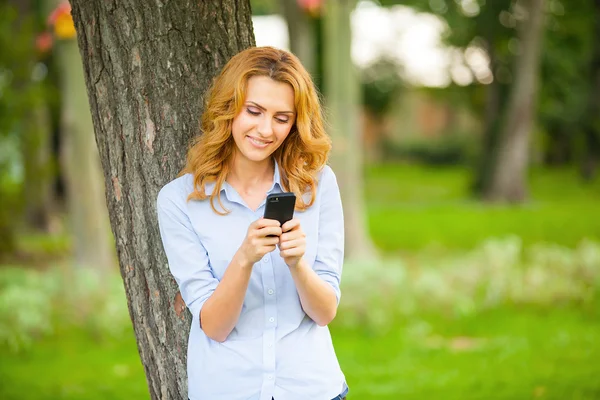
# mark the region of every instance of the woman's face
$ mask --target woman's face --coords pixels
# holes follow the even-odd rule
[[[236,146],[236,157],[242,157],[253,162],[261,162],[268,159],[285,140],[294,124],[295,118],[294,93],[293,88],[289,84],[276,81],[268,77],[262,76],[255,76],[248,80],[245,102],[240,113],[234,118],[232,126],[232,133]]]

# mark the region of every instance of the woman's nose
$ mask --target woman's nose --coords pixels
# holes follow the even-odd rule
[[[272,127],[272,122],[270,118],[265,116],[265,117],[260,120],[258,127],[258,132],[261,136],[265,136],[266,137],[271,135],[273,130]]]

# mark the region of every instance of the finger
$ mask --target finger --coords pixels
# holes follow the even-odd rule
[[[305,238],[306,236],[302,230],[301,229],[297,229],[295,230],[289,231],[281,235],[281,242],[282,242],[299,239],[301,238]]]
[[[290,220],[283,224],[282,229],[283,232],[286,232],[297,228],[300,227],[300,220],[296,218],[294,218]]]
[[[258,246],[274,246],[279,244],[279,239],[278,235],[273,237],[266,237],[257,239],[257,242]]]
[[[298,247],[292,248],[285,250],[280,251],[280,256],[283,258],[295,257],[299,257],[303,256],[305,252],[305,248],[302,246],[303,247]]]
[[[263,254],[266,254],[271,252],[275,250],[276,249],[276,245],[266,245],[261,248],[261,252],[263,252]]]
[[[257,220],[251,225],[256,229],[260,229],[266,227],[279,227],[280,225],[279,221],[271,219],[261,218]]]
[[[260,237],[265,237],[269,235],[273,235],[279,237],[282,233],[282,229],[278,226],[266,226],[268,227],[264,227],[257,230],[257,236]]]
[[[289,240],[284,242],[280,242],[279,245],[280,250],[286,250],[301,247],[305,247],[306,243],[304,239],[301,238],[297,238],[299,239]]]

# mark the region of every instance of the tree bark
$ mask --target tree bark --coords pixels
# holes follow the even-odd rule
[[[363,195],[363,158],[361,152],[361,140],[359,114],[360,96],[360,88],[358,78],[351,57],[351,35],[350,14],[355,4],[354,0],[326,1],[326,11],[324,19],[325,74],[324,87],[329,125],[329,131],[333,141],[333,145],[331,161],[338,178],[344,208],[345,226],[345,239],[346,259],[365,259],[373,256],[374,248],[368,235]]]
[[[519,36],[521,47],[520,55],[516,58],[515,77],[498,143],[498,156],[495,160],[490,187],[485,196],[488,200],[497,201],[520,202],[527,198],[526,177],[529,159],[530,140],[534,122],[535,102],[542,41],[544,21],[545,0],[522,0],[527,17],[520,23]]]
[[[150,2],[140,0],[106,1],[102,0],[71,0],[81,55],[83,62],[96,139],[103,167],[110,221],[116,242],[120,266],[141,359],[144,366],[152,399],[187,399],[186,349],[190,320],[188,312],[182,320],[170,309],[177,287],[168,270],[156,222],[155,199],[160,188],[178,175],[185,161],[186,150],[192,137],[198,134],[200,116],[203,110],[204,94],[213,77],[234,54],[254,44],[249,0]]]

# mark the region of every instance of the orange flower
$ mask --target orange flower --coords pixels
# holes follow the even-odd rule
[[[54,28],[54,33],[58,39],[71,39],[76,36],[76,32],[73,21],[71,13],[71,5],[67,2],[63,2],[56,7],[48,17],[48,24]]]

